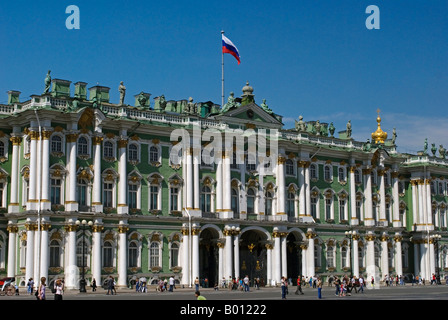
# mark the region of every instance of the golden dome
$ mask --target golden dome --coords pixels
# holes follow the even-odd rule
[[[376,143],[384,143],[384,142],[387,138],[387,132],[384,132],[381,128],[381,118],[379,114],[380,110],[378,108],[377,113],[378,113],[377,120],[378,126],[376,131],[371,134],[372,138],[372,140]]]

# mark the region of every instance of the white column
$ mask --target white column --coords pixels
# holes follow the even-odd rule
[[[102,265],[101,260],[101,233],[103,229],[102,225],[95,224],[92,228],[92,278],[95,279],[98,286],[101,286],[102,283],[101,274]]]
[[[305,199],[305,187],[306,189],[305,182],[305,178],[304,174],[305,168],[304,170],[305,162],[303,161],[299,161],[298,168],[298,177],[299,197],[299,216],[305,216],[306,214]],[[308,214],[312,214],[309,211]]]
[[[360,224],[356,216],[356,193],[355,176],[355,172],[356,168],[353,164],[349,169],[350,192],[349,196],[350,202],[350,217],[351,215],[350,224],[352,225],[356,225]]]
[[[186,184],[187,202],[186,207],[188,210],[192,210],[194,205],[193,200],[193,177],[192,150],[193,149],[189,148],[185,151],[187,152],[186,161],[187,159],[186,163],[187,179]]]
[[[282,271],[281,272],[282,276],[287,277],[287,245],[286,247],[287,241],[286,242],[287,237],[287,233],[285,232],[283,232],[281,238],[281,269]]]
[[[8,241],[8,254],[7,275],[9,277],[15,277],[16,273],[16,253],[17,247],[16,245],[18,229],[17,225],[11,222],[9,223],[8,224],[7,231],[9,232]],[[29,278],[25,279],[28,280]]]
[[[307,255],[308,251],[307,250],[307,246],[308,245],[304,244],[302,245],[301,246],[302,262],[302,266],[301,275],[307,275],[307,262],[308,264]]]
[[[274,249],[273,256],[274,254],[273,261],[274,259],[273,272],[273,279],[276,283],[280,283],[281,281],[281,241],[280,234],[279,232],[275,232],[273,233],[274,241]]]
[[[190,263],[190,236],[188,226],[184,225],[181,230],[182,232],[182,249],[183,255],[182,276],[183,274],[182,280],[182,284],[190,286],[193,282],[191,278]]]
[[[49,171],[50,165],[50,137],[53,131],[42,131],[42,163],[41,168],[42,166],[41,179],[41,210],[51,210],[51,205],[49,191],[49,179],[50,175]]]
[[[372,212],[372,194],[371,177],[370,172],[371,174],[371,169],[366,169],[364,170],[363,170],[365,185],[365,195],[364,193],[365,199],[365,225],[368,226],[372,226],[376,223],[373,219]]]
[[[229,151],[225,151],[223,155],[223,191],[222,189],[223,195],[223,206],[224,218],[232,218],[233,216],[233,212],[231,209],[231,175],[230,164],[231,158],[230,158],[232,153]]]
[[[277,212],[274,214],[280,215],[284,215],[286,219],[285,204],[285,194],[286,196],[285,187],[285,171],[284,166],[286,159],[283,155],[278,157],[277,166],[277,200],[278,198],[277,205]]]
[[[226,262],[225,271],[225,278],[228,279],[229,277],[233,277],[233,266],[232,261],[233,263],[232,256],[232,246],[234,245],[232,239],[232,233],[230,229],[227,225],[225,231],[224,229],[225,243],[225,264]]]
[[[193,177],[194,175],[194,181],[193,185],[194,189],[194,210],[200,210],[200,188],[199,167],[200,163],[199,159],[199,155],[200,149],[198,150],[194,150],[193,158],[194,170]]]
[[[387,235],[383,234],[381,237],[381,267],[382,279],[385,275],[389,275],[389,265],[388,245],[388,241],[389,237]]]
[[[239,278],[240,277],[240,273],[239,249],[239,240],[240,242],[239,230],[234,232],[234,266],[235,278]]]
[[[386,206],[385,187],[385,180],[384,175],[385,173],[383,169],[381,169],[376,172],[378,172],[378,176],[380,183],[380,210],[379,221],[381,221],[385,227],[386,225],[387,227],[388,221],[386,218]]]
[[[224,269],[223,264],[224,264],[223,260],[224,254],[224,244],[220,242],[218,242],[217,247],[218,245],[219,254],[218,258],[219,262],[218,269],[218,278],[219,286],[221,286],[221,282],[223,278],[227,281],[228,280],[225,276],[224,273]]]
[[[311,200],[310,181],[310,162],[306,162],[306,164],[304,168],[305,178],[305,199],[306,205],[305,203],[306,211],[306,215],[309,216],[311,215]]]
[[[398,172],[394,170],[391,174],[392,182],[393,203],[392,205],[393,207],[393,220],[392,218],[393,223],[393,227],[402,227],[399,214],[399,187]]]
[[[76,170],[76,143],[78,135],[76,134],[70,134],[66,136],[67,144],[67,155],[69,176],[68,181],[68,185],[67,196],[65,204],[65,211],[78,211],[78,204],[76,200],[76,185],[77,181]]]
[[[420,264],[421,276],[426,280],[428,280],[428,276],[427,269],[428,271],[427,264],[427,259],[428,259],[427,255],[428,253],[426,241],[422,240],[422,241],[420,244]]]
[[[119,237],[118,240],[118,269],[117,267],[118,275],[118,281],[117,283],[118,287],[127,287],[127,243],[126,234],[129,229],[126,224],[120,224],[118,228]]]
[[[200,229],[198,228],[193,227],[192,232],[192,273],[193,283],[197,276],[198,278],[199,276],[199,237]]]
[[[118,196],[118,200],[117,213],[120,214],[126,214],[129,212],[129,208],[127,204],[127,172],[126,168],[127,164],[127,154],[126,150],[128,142],[125,138],[118,141],[118,154],[119,166],[118,170],[119,170]]]
[[[102,181],[101,174],[101,144],[104,138],[100,136],[94,136],[92,139],[93,143],[94,155],[94,169],[93,194],[93,198],[92,205],[95,209],[95,212],[99,213],[103,211],[103,206],[101,200]],[[99,279],[96,279],[98,284]]]
[[[28,221],[25,226],[27,231],[26,234],[27,238],[26,251],[26,281],[30,278],[34,278],[34,244],[35,232],[37,225],[35,222],[32,222]],[[36,283],[40,280],[39,279],[35,279]]]
[[[272,270],[273,266],[272,261],[272,254],[273,246],[271,243],[267,243],[269,244],[266,244],[267,258],[267,277],[266,286],[271,286],[272,284],[272,274],[273,274]]]
[[[356,233],[353,237],[352,244],[352,249],[351,247],[353,260],[352,262],[353,270],[352,272],[354,276],[359,277],[359,260],[358,243],[360,236],[357,234]]]
[[[313,230],[309,229],[306,234],[307,240],[308,238],[307,258],[307,274],[304,275],[307,276],[314,276],[315,274],[315,263],[314,250],[315,246],[314,241],[315,236],[316,236]]]
[[[10,138],[13,145],[12,151],[11,168],[11,186],[10,201],[8,209],[8,213],[18,213],[20,209],[19,208],[19,202],[18,198],[19,192],[18,193],[19,179],[19,150],[22,138],[17,136],[14,136]]]
[[[432,275],[435,274],[436,270],[435,261],[436,261],[435,256],[434,242],[431,240],[430,239],[429,246],[429,269],[428,276],[429,276],[427,280],[428,280],[432,279]]]
[[[402,249],[401,245],[402,237],[400,234],[396,234],[394,237],[395,251],[395,271],[398,276],[403,275],[402,258],[402,253],[401,255]]]
[[[425,210],[423,193],[424,183],[422,180],[419,180],[418,183],[418,225],[422,226],[425,222],[424,210]]]
[[[412,191],[412,205],[413,217],[413,221],[414,223],[418,223],[419,214],[418,213],[418,192],[417,181],[415,180],[410,180]]]
[[[49,221],[46,221],[41,223],[41,231],[40,258],[40,276],[45,278],[48,279],[49,257],[49,231],[50,225]]]
[[[378,268],[375,264],[375,260],[374,241],[375,237],[374,235],[369,233],[365,237],[366,243],[367,241],[366,258],[366,274],[367,272],[366,284],[366,286],[368,282],[369,284],[372,277],[373,276],[375,280],[375,285],[378,285],[379,277],[377,273]]]
[[[37,210],[36,202],[37,204],[37,160],[38,156],[37,151],[37,142],[39,137],[39,133],[35,131],[31,131],[30,134],[31,141],[30,144],[30,154],[29,177],[28,194],[29,194],[27,206],[27,210]]]
[[[426,198],[425,200],[426,204],[426,227],[429,228],[433,228],[434,221],[432,221],[432,207],[431,196],[430,179],[425,179],[425,183],[426,193],[425,192]]]
[[[216,211],[219,212],[223,209],[222,203],[223,204],[222,198],[223,194],[222,195],[223,188],[222,163],[222,156],[220,151],[216,151],[216,163],[217,161],[216,170]]]

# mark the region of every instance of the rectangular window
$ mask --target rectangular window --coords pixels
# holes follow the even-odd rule
[[[317,218],[317,203],[318,199],[316,197],[312,197],[311,200],[311,214],[313,218]]]
[[[179,189],[175,187],[171,187],[173,188],[170,188],[170,211],[178,211],[178,209]]]
[[[330,220],[331,218],[331,205],[332,203],[331,199],[326,199],[325,202],[325,208],[326,220]]]
[[[340,221],[342,221],[346,220],[345,217],[345,207],[346,203],[345,200],[339,200],[339,209]]]
[[[0,183],[0,207],[3,207],[4,206],[3,201],[3,200],[4,184],[2,183]]]
[[[61,204],[61,179],[51,179],[50,182],[50,198],[51,204]]]
[[[158,208],[158,194],[159,190],[158,186],[150,186],[150,210],[157,210]]]
[[[129,184],[128,187],[128,205],[130,209],[136,209],[137,207],[137,201],[138,185],[134,184]]]
[[[108,182],[107,182],[103,184],[103,206],[107,208],[112,208],[113,206],[113,184]]]

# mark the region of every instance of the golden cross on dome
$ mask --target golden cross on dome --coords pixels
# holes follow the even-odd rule
[[[378,108],[377,110],[378,116],[381,110]]]

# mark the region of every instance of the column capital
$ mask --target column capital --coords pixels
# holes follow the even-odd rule
[[[18,226],[14,224],[9,224],[7,227],[7,231],[10,233],[18,233]]]
[[[10,139],[11,143],[12,141],[13,146],[20,146],[22,141],[22,137],[16,136],[12,136]]]
[[[104,226],[102,225],[93,225],[92,228],[92,232],[102,232],[104,230]]]
[[[92,140],[93,145],[100,145],[102,143],[103,139],[103,137],[101,136],[94,136],[93,135]]]
[[[66,142],[68,143],[72,143],[77,141],[78,135],[77,133],[70,133],[66,135]]]
[[[119,225],[118,227],[118,231],[121,235],[123,233],[125,234],[128,230],[129,232],[129,227],[126,225]]]
[[[118,147],[121,148],[126,148],[127,144],[128,144],[128,140],[126,139],[120,139],[117,144],[118,144]]]

